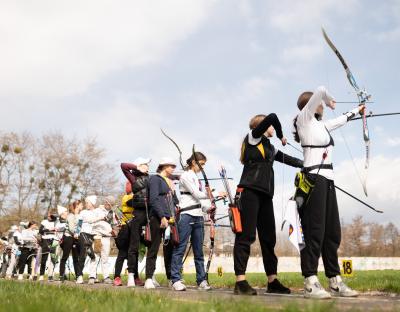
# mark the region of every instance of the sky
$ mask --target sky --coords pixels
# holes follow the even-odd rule
[[[325,85],[338,101],[356,101],[356,96],[346,78],[342,65],[324,41],[321,32],[323,26],[346,60],[358,83],[372,94],[373,102],[366,108],[376,113],[396,112],[398,108],[400,33],[400,0],[379,1],[343,0],[269,1],[225,0],[69,1],[0,1],[0,79],[1,131],[29,131],[37,135],[50,131],[58,130],[67,135],[81,137],[94,136],[107,151],[107,159],[118,168],[120,162],[129,162],[140,156],[152,158],[152,170],[163,155],[178,158],[177,150],[160,132],[161,127],[180,144],[185,159],[190,156],[193,144],[209,158],[205,171],[211,177],[218,177],[218,168],[222,163],[237,184],[242,168],[238,160],[241,142],[248,131],[248,120],[256,114],[276,113],[281,121],[285,136],[294,144],[291,133],[293,119],[297,113],[296,101],[301,92]],[[400,227],[400,145],[399,116],[369,119],[371,143],[370,167],[367,172],[368,198],[363,193],[359,177],[364,178],[365,151],[361,121],[354,121],[332,133],[335,140],[334,163],[337,184],[385,213],[379,215],[346,196],[338,193],[339,208],[343,222],[350,222],[356,215],[362,215],[365,220],[383,223],[393,222]],[[294,170],[275,163],[276,192],[274,200],[277,223],[281,221],[286,201],[293,193]],[[326,109],[324,118],[333,118],[353,108],[357,104],[338,104],[335,113]],[[302,158],[301,154],[273,137],[272,143],[284,152]],[[220,190],[223,184],[216,182],[212,186]]]

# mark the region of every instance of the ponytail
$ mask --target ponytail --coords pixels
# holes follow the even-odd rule
[[[197,160],[198,161],[207,161],[207,159],[205,155],[203,153],[199,152],[195,152],[195,155],[192,154],[191,157],[186,160],[186,165],[185,170],[187,170],[191,169],[193,165],[192,162]]]
[[[293,130],[294,140],[298,143],[300,143],[300,139],[297,128],[297,120],[298,116],[295,116],[297,117],[293,120],[294,132]]]

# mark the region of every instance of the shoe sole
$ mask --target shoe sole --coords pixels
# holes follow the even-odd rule
[[[291,294],[291,291],[287,292],[283,292],[269,291],[268,290],[264,292],[266,293],[264,294],[274,294],[287,295]]]
[[[234,295],[250,296],[257,296],[257,293],[250,293],[252,294],[248,293],[242,293],[236,290],[234,290]]]
[[[335,293],[331,292],[331,296],[334,297],[350,298],[354,298],[359,296],[359,294],[351,295],[342,295],[338,293]]]
[[[332,297],[330,296],[316,296],[308,295],[310,296],[304,295],[304,298],[309,299],[316,299],[325,300],[332,299]]]

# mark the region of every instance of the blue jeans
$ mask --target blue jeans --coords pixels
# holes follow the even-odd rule
[[[173,249],[171,268],[171,279],[173,283],[181,280],[181,274],[182,262],[187,245],[190,237],[193,251],[196,270],[196,281],[198,285],[205,280],[204,255],[203,252],[204,230],[204,217],[195,217],[188,214],[181,214],[178,225],[178,229],[180,240],[179,245]]]

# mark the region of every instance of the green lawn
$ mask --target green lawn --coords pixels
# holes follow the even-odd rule
[[[400,294],[400,271],[392,270],[384,270],[380,271],[359,271],[355,272],[353,277],[349,277],[344,279],[349,286],[363,292],[368,291],[378,291],[396,293]],[[304,280],[300,273],[280,273],[278,277],[285,286],[295,289],[302,289]],[[221,288],[234,288],[235,276],[231,273],[225,273],[222,278],[214,274],[210,274],[210,284],[214,287]],[[264,274],[258,273],[248,273],[247,278],[250,284],[254,287],[264,288],[266,284],[266,278]],[[188,284],[193,285],[195,284],[195,274],[184,274],[184,279]],[[326,288],[328,284],[327,279],[321,272],[319,276],[321,282]],[[163,284],[166,285],[167,283],[165,275],[157,275],[157,279]]]
[[[104,289],[97,289],[88,287],[82,288],[66,285],[56,286],[45,283],[31,282],[21,282],[0,280],[0,311],[36,311],[40,312],[55,311],[116,311],[120,312],[127,311],[213,311],[275,311],[272,307],[268,306],[268,298],[265,302],[255,301],[250,298],[237,297],[233,300],[213,297],[206,302],[200,301],[195,298],[175,298],[161,294],[153,294],[125,288],[108,287]],[[396,293],[400,295],[400,271],[386,270],[384,271],[360,271],[346,281],[350,286],[360,291],[379,291]],[[295,303],[283,303],[282,311],[337,311],[334,301],[323,302],[310,300],[300,306]],[[282,273],[278,276],[284,284],[295,290],[300,290],[303,285],[303,280],[299,273]],[[210,280],[213,287],[232,288],[234,284],[234,274],[225,274],[221,277],[211,273]],[[261,288],[265,287],[265,277],[261,274],[248,274],[248,280],[254,286]],[[184,278],[188,285],[195,285],[195,274],[185,274]],[[158,275],[157,279],[164,285],[168,284],[164,275]],[[326,286],[326,279],[320,275],[321,282]]]
[[[40,312],[55,311],[59,312],[102,311],[112,312],[167,311],[181,312],[182,311],[195,312],[193,311],[207,312],[211,311],[216,312],[271,311],[276,311],[276,309],[268,306],[268,303],[255,302],[248,298],[239,298],[239,300],[215,299],[211,299],[206,302],[195,301],[191,302],[187,300],[184,301],[155,294],[140,292],[125,288],[119,288],[117,292],[115,288],[105,289],[99,289],[81,288],[63,285],[59,287],[52,285],[33,282],[21,282],[0,280],[0,311],[27,312]],[[335,305],[331,302],[310,301],[301,307],[301,311],[335,311]],[[283,304],[281,311],[300,311],[299,307],[295,304]]]

